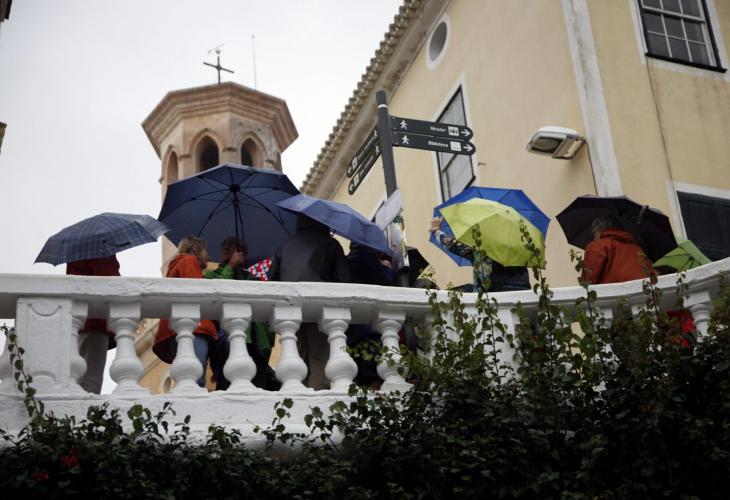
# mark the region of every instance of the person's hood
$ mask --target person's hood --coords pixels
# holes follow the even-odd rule
[[[601,232],[600,239],[609,239],[623,243],[636,244],[636,242],[631,234],[625,231],[614,228],[609,228]]]
[[[296,232],[320,232],[329,234],[331,228],[303,214],[298,214],[297,219],[297,225]]]
[[[172,270],[178,266],[183,260],[188,259],[194,259],[197,263],[197,259],[194,255],[186,253],[177,253],[172,259],[169,264],[168,269]]]

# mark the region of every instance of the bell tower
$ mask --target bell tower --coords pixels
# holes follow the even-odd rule
[[[281,99],[233,82],[216,84],[168,92],[143,122],[142,126],[161,161],[161,171],[160,180],[163,196],[168,184],[197,173],[222,163],[234,163],[281,170],[281,153],[297,138],[298,134],[285,101]]]
[[[163,199],[168,184],[195,174],[222,163],[233,163],[282,170],[281,153],[297,138],[298,134],[285,101],[281,99],[233,82],[215,84],[168,92],[141,124],[161,162],[160,184]],[[163,238],[163,262],[171,257],[175,250],[171,243]]]

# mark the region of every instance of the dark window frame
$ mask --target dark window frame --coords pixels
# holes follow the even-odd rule
[[[723,220],[722,213],[723,207],[726,209],[730,208],[730,199],[683,191],[677,191],[677,197],[684,227],[687,238],[693,241],[707,256],[713,260],[719,260],[712,257],[713,250],[704,248],[701,239],[701,234],[698,234],[699,228],[694,227],[691,223],[690,209],[693,202],[698,202],[713,206],[717,213],[721,227],[717,228],[723,241],[720,252],[726,251],[728,255],[724,257],[718,257],[721,259],[730,256],[730,219],[725,227],[722,224]]]
[[[458,156],[465,156],[462,155],[452,154],[451,158],[442,166],[441,154],[435,152],[436,156],[440,188],[442,200],[444,201],[458,194],[473,184],[476,178],[473,162],[471,156],[466,156],[468,160],[471,173],[471,177],[460,192],[452,192],[447,197],[448,180],[446,176],[446,172],[454,162]],[[454,125],[459,125],[468,126],[466,119],[466,112],[463,94],[463,90],[460,85],[447,104],[443,109],[436,121],[440,122],[443,117],[451,108],[457,98],[461,96],[461,110],[463,118],[463,123],[451,123]]]
[[[645,47],[645,56],[660,60],[676,63],[688,66],[711,71],[724,73],[728,70],[722,66],[718,49],[707,7],[706,0],[699,0],[699,5],[704,14],[704,23],[706,27],[708,35],[708,39],[706,42],[715,60],[715,65],[707,65],[669,56],[652,53],[650,48],[649,39],[649,33],[645,16],[646,12],[681,19],[685,19],[680,15],[674,16],[665,13],[663,9],[661,14],[649,7],[645,7],[642,0],[636,0],[638,7]]]

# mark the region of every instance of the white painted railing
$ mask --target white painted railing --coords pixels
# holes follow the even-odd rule
[[[105,402],[122,410],[138,402],[154,410],[171,400],[178,415],[191,415],[194,428],[204,430],[212,423],[240,429],[250,436],[252,426],[271,423],[274,403],[287,396],[295,400],[292,425],[298,426],[311,406],[328,407],[334,400],[343,398],[356,373],[356,366],[345,348],[345,331],[349,324],[371,324],[380,333],[384,347],[398,347],[398,332],[406,318],[428,325],[431,311],[425,290],[361,285],[313,283],[264,283],[248,281],[21,275],[0,275],[0,318],[14,318],[19,345],[25,349],[25,369],[49,411],[83,417],[89,405]],[[144,370],[135,350],[133,333],[141,318],[169,318],[171,326],[178,334],[178,353],[169,371],[176,384],[171,394],[152,395],[138,383]],[[82,390],[77,381],[87,368],[77,349],[78,330],[87,317],[106,317],[110,328],[116,333],[117,351],[109,372],[117,385],[111,395],[92,395]],[[218,319],[230,336],[231,350],[224,371],[232,386],[226,391],[206,392],[195,383],[203,371],[193,352],[192,332],[200,318]],[[283,385],[279,392],[262,391],[251,384],[256,368],[245,347],[245,330],[251,321],[267,321],[280,337],[282,354],[275,373]],[[331,383],[331,390],[315,392],[301,384],[308,371],[296,348],[296,334],[302,322],[316,323],[329,340],[330,356],[324,372]],[[700,333],[706,335],[712,300],[718,294],[720,273],[730,271],[730,258],[688,272],[685,282],[690,295],[683,302],[691,312]],[[16,389],[7,349],[0,359],[0,423],[10,430],[18,430],[27,420],[21,394]],[[597,305],[610,321],[621,297],[636,311],[645,300],[640,281],[597,287]],[[498,317],[511,332],[519,320],[512,309],[520,302],[528,316],[537,312],[537,296],[531,291],[493,294],[499,303]],[[382,390],[407,390],[409,386],[395,366],[382,363],[377,371],[384,380]],[[586,293],[581,287],[554,288],[554,303],[568,307]],[[657,286],[663,290],[662,306],[671,309],[676,305],[675,276],[662,276]],[[463,295],[467,311],[475,311],[475,294]]]

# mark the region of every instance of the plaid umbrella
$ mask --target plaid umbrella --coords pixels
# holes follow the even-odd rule
[[[142,244],[156,241],[160,236],[170,230],[166,225],[147,215],[141,215],[118,213],[103,213],[86,219],[63,229],[48,239],[35,262],[44,262],[54,265],[86,259],[108,257],[122,251]]]

